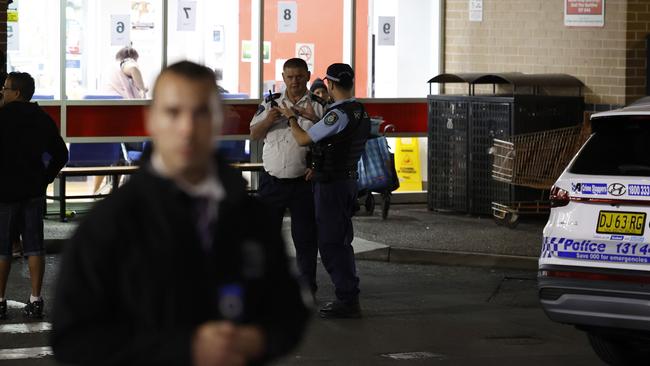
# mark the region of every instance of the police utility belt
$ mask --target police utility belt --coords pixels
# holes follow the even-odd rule
[[[357,170],[351,171],[334,171],[326,172],[315,170],[314,174],[312,179],[317,182],[330,182],[340,180],[358,180],[359,176]]]

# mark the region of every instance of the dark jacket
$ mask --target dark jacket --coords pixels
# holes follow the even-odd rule
[[[43,111],[36,103],[22,102],[11,102],[0,109],[0,169],[3,173],[0,182],[0,202],[16,202],[31,198],[44,196],[48,184],[52,182],[68,160],[68,151],[52,118]]]
[[[57,359],[69,363],[95,365],[191,365],[190,343],[192,335],[198,325],[206,321],[224,319],[219,306],[223,293],[242,297],[243,313],[234,320],[240,323],[260,325],[267,336],[267,353],[261,363],[288,352],[300,339],[309,313],[302,301],[299,287],[289,268],[280,229],[269,217],[265,208],[255,199],[247,196],[241,174],[221,162],[216,170],[227,194],[219,207],[214,233],[214,252],[208,255],[201,246],[191,212],[191,199],[173,183],[154,174],[148,164],[119,190],[98,204],[80,225],[67,247],[61,265],[53,313],[52,345]]]

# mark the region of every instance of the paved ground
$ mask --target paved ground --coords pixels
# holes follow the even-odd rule
[[[534,269],[541,244],[541,232],[545,222],[545,217],[535,217],[523,218],[515,229],[497,225],[491,217],[481,217],[450,213],[431,212],[422,204],[393,205],[386,220],[380,218],[379,202],[374,215],[367,215],[363,210],[354,219],[355,240],[354,245],[359,258],[398,262],[412,262],[454,265],[479,265],[491,267],[498,267]],[[45,237],[50,240],[48,246],[51,252],[56,252],[61,248],[62,240],[71,235],[81,216],[76,216],[66,223],[61,223],[54,218],[46,220],[46,230]],[[290,241],[288,225],[285,225],[285,237]]]
[[[377,211],[374,215],[362,214],[354,218],[355,236],[354,246],[358,258],[375,260],[358,262],[362,286],[363,320],[324,321],[315,317],[301,346],[291,355],[276,364],[282,365],[377,365],[410,364],[471,365],[599,365],[583,334],[574,328],[550,322],[540,309],[536,295],[535,269],[542,229],[545,222],[543,218],[523,220],[515,230],[496,225],[491,218],[431,212],[423,205],[393,205],[386,220],[382,220]],[[26,301],[28,277],[26,262],[16,260],[7,290],[12,306],[8,324],[0,324],[0,365],[54,365],[52,356],[36,357],[48,353],[49,318],[42,323],[24,324],[19,312],[20,302]],[[53,285],[59,262],[59,252],[79,221],[79,215],[65,224],[53,219],[46,220],[46,236],[49,252],[44,293],[47,311],[53,295]],[[333,290],[323,270],[319,267],[320,290],[317,298],[323,302],[331,297]],[[285,237],[290,240],[289,229],[285,222]],[[423,262],[431,265],[404,264],[410,262]]]
[[[535,272],[449,266],[398,264],[373,261],[358,261],[358,268],[361,279],[363,318],[356,320],[324,320],[314,317],[302,344],[291,354],[275,364],[288,366],[307,365],[449,365],[459,366],[482,365],[518,365],[535,366],[550,365],[585,366],[602,365],[589,347],[583,333],[571,327],[554,323],[548,320],[538,305],[535,287]],[[48,354],[49,316],[41,323],[23,324],[18,308],[11,308],[9,321],[0,324],[0,365],[56,365],[52,357],[32,358],[39,354]],[[7,295],[13,301],[23,301],[27,290],[27,266],[23,260],[15,260]],[[47,314],[54,295],[52,287],[60,259],[58,254],[47,257],[48,263],[44,293]],[[333,290],[323,270],[319,266],[319,301],[325,301],[332,296]],[[23,358],[11,360],[10,356]]]

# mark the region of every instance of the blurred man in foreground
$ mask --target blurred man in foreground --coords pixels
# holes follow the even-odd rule
[[[214,75],[210,69],[185,61],[164,68],[155,85],[146,125],[153,142],[153,151],[149,162],[144,163],[140,172],[114,194],[98,204],[82,223],[70,242],[62,262],[54,311],[52,345],[57,359],[69,363],[113,365],[242,365],[263,363],[289,351],[299,341],[307,316],[297,282],[290,274],[279,226],[272,223],[263,206],[247,195],[241,174],[213,155],[213,137],[219,130],[222,117]]]

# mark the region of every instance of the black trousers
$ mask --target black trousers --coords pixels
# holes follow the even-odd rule
[[[313,291],[317,291],[316,278],[317,256],[318,252],[314,204],[314,199],[311,182],[305,181],[303,177],[288,179],[280,179],[272,176],[263,171],[260,176],[258,191],[258,197],[275,211],[275,218],[280,226],[285,212],[289,208],[291,219],[291,233],[296,251],[297,264],[301,281]]]
[[[318,243],[321,259],[334,285],[337,299],[347,303],[353,303],[358,301],[359,287],[359,279],[357,275],[353,248],[351,244],[354,237],[352,221],[353,208],[357,197],[357,185],[356,180],[348,179],[343,179],[324,182],[314,182],[314,193],[317,225],[318,231]]]

